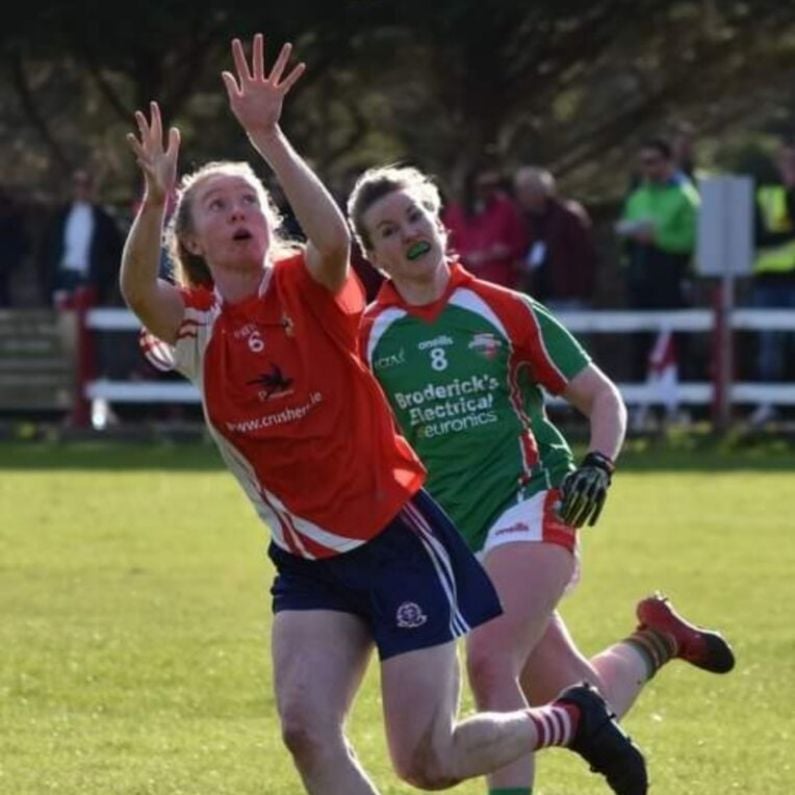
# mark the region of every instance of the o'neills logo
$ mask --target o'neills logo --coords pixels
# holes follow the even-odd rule
[[[525,523],[520,521],[512,525],[501,528],[495,531],[494,535],[498,536],[517,533],[525,533],[529,531],[529,526]]]
[[[453,339],[447,335],[440,335],[430,340],[421,341],[418,345],[418,350],[424,350],[453,345],[454,343]]]

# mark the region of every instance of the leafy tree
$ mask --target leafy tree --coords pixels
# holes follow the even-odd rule
[[[628,158],[641,138],[684,116],[704,140],[744,126],[783,131],[790,125],[795,54],[795,6],[764,0],[671,0],[594,0],[586,4],[569,0],[391,0],[294,0],[289,4],[242,0],[233,7],[208,0],[162,0],[123,14],[111,3],[88,0],[78,4],[52,0],[9,16],[0,35],[0,137],[9,156],[1,166],[0,181],[27,184],[48,194],[59,176],[88,161],[103,169],[120,197],[136,191],[136,173],[123,140],[134,111],[155,97],[185,133],[183,165],[218,156],[249,157],[251,151],[227,110],[218,73],[229,66],[228,38],[263,30],[270,41],[292,40],[310,68],[297,86],[285,119],[293,138],[342,191],[352,172],[379,160],[410,159],[440,175],[451,186],[483,152],[494,152],[509,165],[541,161],[584,195],[617,194],[625,183]]]

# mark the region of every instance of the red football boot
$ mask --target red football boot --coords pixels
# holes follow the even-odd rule
[[[672,638],[676,647],[675,657],[682,659],[701,669],[715,673],[726,673],[732,670],[735,664],[735,659],[732,649],[723,637],[717,632],[700,627],[688,622],[675,611],[668,598],[658,593],[644,599],[637,605],[636,614],[640,623],[639,630],[647,628]]]

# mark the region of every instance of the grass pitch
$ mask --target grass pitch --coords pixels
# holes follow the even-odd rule
[[[280,741],[274,714],[268,644],[270,566],[265,556],[266,533],[210,447],[85,445],[0,445],[0,793],[84,795],[224,795],[284,795],[303,792]],[[626,455],[599,527],[584,531],[584,578],[562,609],[583,650],[592,653],[632,630],[634,601],[655,588],[664,589],[687,616],[721,627],[734,644],[739,666],[731,675],[716,678],[674,661],[650,684],[624,723],[647,753],[654,793],[790,795],[795,777],[790,753],[795,733],[795,633],[793,616],[795,458],[790,451],[687,451],[677,454],[648,450]],[[386,795],[411,791],[392,775],[384,745],[376,666],[372,666],[351,720],[350,734],[364,763]],[[540,755],[536,795],[595,795],[608,789],[569,752],[554,750]],[[486,791],[481,780],[462,784],[455,792],[470,795]]]

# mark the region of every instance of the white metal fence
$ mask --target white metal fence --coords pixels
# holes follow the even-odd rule
[[[602,333],[623,334],[641,331],[662,332],[711,333],[715,327],[715,314],[710,308],[660,311],[613,310],[597,310],[555,313],[561,323],[574,333],[591,334]],[[198,403],[200,395],[189,382],[131,381],[99,379],[84,384],[84,396],[89,399],[104,399],[111,403]],[[680,382],[677,387],[677,399],[680,404],[707,405],[712,404],[716,389],[727,388],[730,403],[750,404],[765,402],[777,405],[795,405],[795,383],[771,383],[739,382],[720,385],[713,381]],[[795,310],[757,309],[736,308],[729,313],[728,322],[732,331],[755,332],[772,330],[795,332]],[[126,309],[99,308],[88,311],[86,322],[93,331],[137,331],[140,327],[139,321]],[[658,389],[651,383],[618,383],[619,389],[628,405],[663,403]]]

